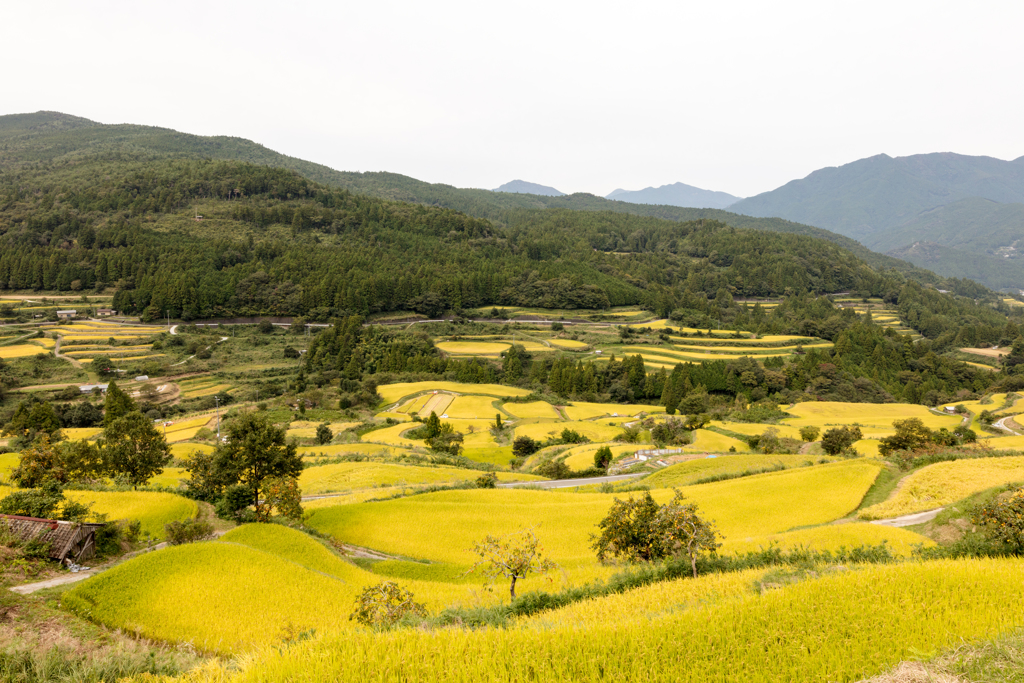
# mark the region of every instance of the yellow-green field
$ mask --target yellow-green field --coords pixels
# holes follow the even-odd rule
[[[667,488],[691,485],[697,481],[715,476],[738,474],[748,471],[762,470],[780,465],[787,469],[813,464],[822,459],[833,461],[833,458],[824,458],[798,454],[738,454],[690,460],[674,464],[645,478],[644,483],[652,488]]]
[[[543,441],[551,437],[558,437],[564,429],[573,430],[596,442],[610,441],[623,431],[618,427],[596,422],[580,421],[572,421],[568,422],[542,422],[518,425],[515,429],[515,437],[527,436],[535,440]]]
[[[105,515],[108,520],[137,519],[142,522],[142,531],[149,534],[154,538],[162,539],[165,534],[164,525],[169,522],[182,520],[194,517],[198,508],[194,501],[170,493],[133,491],[118,492],[96,491],[73,491],[66,491],[67,498],[89,505],[93,513]]]
[[[515,417],[520,418],[559,419],[560,416],[557,410],[549,403],[542,401],[527,403],[507,403],[503,404],[503,408],[506,412]]]
[[[453,382],[435,381],[426,381],[424,382],[400,383],[379,386],[377,390],[385,402],[393,403],[404,397],[428,391],[444,391],[462,394],[479,395],[488,395],[496,397],[503,397],[524,396],[530,394],[528,390],[492,384],[469,384]]]
[[[216,663],[187,677],[191,683],[271,683],[367,680],[384,681],[637,681],[699,683],[712,680],[775,683],[799,681],[852,681],[865,679],[904,660],[927,657],[929,653],[1013,631],[1024,623],[1024,586],[1018,561],[1006,559],[945,561],[853,568],[762,593],[742,590],[757,578],[757,573],[680,580],[581,603],[528,620],[518,628],[502,629],[327,633],[277,648],[270,648],[236,665]],[[262,614],[252,614],[253,625],[268,628]],[[315,596],[316,607],[329,612],[324,596]],[[262,605],[263,591],[254,594],[250,601]],[[211,607],[226,603],[211,593]],[[265,611],[280,609],[275,599]],[[168,620],[180,621],[181,617],[168,612]]]
[[[816,426],[823,432],[833,426],[859,425],[865,438],[878,438],[894,434],[893,421],[915,417],[920,418],[925,425],[932,429],[946,428],[952,430],[961,423],[960,416],[938,415],[922,405],[893,403],[883,404],[824,402],[805,402],[784,409],[797,417],[784,419],[782,423],[793,427]]]
[[[747,442],[706,429],[698,429],[693,432],[693,442],[682,448],[687,451],[710,453],[730,453],[732,449],[741,454],[750,450]]]
[[[211,453],[215,450],[213,446],[207,444],[183,442],[170,444],[170,450],[172,457],[179,459],[189,459],[194,451],[199,451],[205,453]]]
[[[663,406],[639,404],[613,404],[591,403],[577,401],[565,407],[565,413],[570,420],[590,420],[594,418],[606,416],[636,416],[642,413],[653,414],[666,412]]]
[[[298,481],[304,496],[377,487],[395,487],[455,483],[477,480],[483,473],[479,471],[445,467],[425,467],[373,462],[349,462],[310,467],[304,469]],[[502,481],[535,481],[544,479],[538,476],[499,471],[498,478]]]
[[[949,504],[990,488],[1018,482],[1024,483],[1024,457],[1002,457],[959,460],[932,464],[909,475],[901,482],[898,490],[891,499],[862,510],[858,515],[863,519],[882,519],[935,509]]]
[[[501,342],[473,342],[451,341],[443,341],[435,344],[438,349],[450,354],[472,355],[497,356],[510,348],[510,344]]]
[[[471,544],[484,534],[506,534],[522,528],[534,528],[551,557],[565,570],[565,580],[576,583],[606,576],[611,570],[598,564],[589,545],[589,537],[612,501],[609,494],[502,489],[449,491],[389,501],[315,509],[308,518],[308,524],[343,541],[397,555],[466,567],[472,563]],[[735,541],[759,538],[801,526],[823,524],[853,512],[880,470],[879,463],[855,460],[682,488],[687,496],[699,504],[702,515],[715,520],[726,538]],[[655,499],[664,502],[673,494],[669,489],[654,490]],[[447,540],[441,545],[433,540],[441,536]]]
[[[62,428],[61,433],[66,439],[71,440],[91,439],[102,432],[102,428]]]
[[[16,344],[8,346],[0,346],[0,359],[12,359],[33,356],[47,353],[49,352],[45,349],[33,344]]]

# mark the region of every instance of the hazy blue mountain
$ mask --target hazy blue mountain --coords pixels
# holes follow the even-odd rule
[[[538,184],[521,180],[514,180],[504,184],[494,190],[496,192],[503,192],[523,194],[531,194],[545,196],[563,196],[566,194],[554,188]]]
[[[928,211],[965,199],[976,197],[1002,203],[1024,203],[1024,157],[1011,161],[949,153],[937,153],[895,158],[882,154],[841,166],[821,169],[772,191],[739,201],[729,208],[733,212],[762,217],[773,216],[832,230],[870,244],[875,236],[911,221]]]
[[[648,187],[642,190],[632,191],[617,189],[605,197],[609,199],[639,204],[665,205],[696,208],[702,208],[723,209],[732,205],[742,199],[724,192],[706,190],[678,182],[677,183],[656,187]]]

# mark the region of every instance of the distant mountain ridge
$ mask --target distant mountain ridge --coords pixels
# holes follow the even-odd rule
[[[774,190],[739,201],[730,208],[733,212],[759,217],[775,216],[832,230],[870,244],[872,235],[912,220],[922,213],[969,197],[978,197],[1001,203],[1024,203],[1024,156],[1012,161],[947,153],[934,153],[895,158],[881,154],[837,167],[823,168]]]
[[[504,184],[494,190],[496,192],[502,192],[524,194],[531,194],[543,196],[563,196],[566,194],[552,187],[542,185],[517,179]]]
[[[1024,238],[1024,156],[1010,161],[989,157],[942,153],[895,157],[881,154],[837,167],[823,168],[774,190],[735,203],[729,211],[757,217],[777,217],[834,231],[855,239],[870,248],[901,258],[949,277],[969,277],[991,287],[1003,289],[1024,289],[1024,259],[1017,261],[1016,242]]]
[[[738,202],[740,198],[724,192],[701,189],[681,182],[656,187],[648,187],[642,190],[634,191],[618,189],[607,195],[606,199],[642,204],[664,205],[697,208],[724,209]]]

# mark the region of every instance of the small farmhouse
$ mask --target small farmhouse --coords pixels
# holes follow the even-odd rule
[[[74,318],[77,314],[76,310],[70,309],[72,310],[58,310],[56,313],[59,319],[64,320],[69,320]]]
[[[15,537],[24,542],[35,540],[41,540],[47,545],[50,558],[62,563],[66,561],[78,563],[95,556],[95,532],[103,524],[87,524],[10,515],[0,515],[0,523],[6,524]]]
[[[108,308],[98,308],[96,312],[97,317],[109,317],[115,315],[116,311],[112,309]]]

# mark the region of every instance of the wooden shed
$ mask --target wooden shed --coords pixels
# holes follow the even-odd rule
[[[49,546],[49,557],[62,563],[69,560],[77,564],[95,555],[95,532],[102,524],[79,523],[10,515],[0,515],[0,523],[4,523],[18,539],[24,542],[39,539]]]

